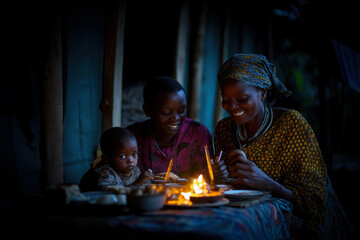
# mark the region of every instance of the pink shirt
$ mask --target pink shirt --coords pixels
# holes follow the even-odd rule
[[[132,124],[128,128],[133,131],[137,139],[139,152],[138,159],[138,165],[141,171],[151,169],[155,174],[163,172],[166,172],[171,158],[173,158],[173,163],[172,172],[183,178],[198,177],[199,174],[203,174],[208,180],[209,177],[204,146],[208,146],[211,158],[213,158],[213,152],[212,137],[210,132],[204,125],[189,118],[185,118],[180,126],[178,134],[175,138],[172,146],[159,149],[167,156],[166,158],[157,148],[151,133],[151,124],[150,119]]]

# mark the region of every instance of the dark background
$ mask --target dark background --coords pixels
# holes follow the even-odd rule
[[[359,182],[360,156],[358,149],[360,129],[359,92],[350,85],[334,46],[338,44],[345,45],[353,55],[359,58],[360,52],[358,28],[359,22],[356,2],[347,0],[343,1],[268,1],[244,4],[240,1],[209,1],[208,21],[221,30],[227,13],[221,6],[231,6],[233,28],[230,35],[233,39],[235,51],[230,53],[244,52],[261,53],[277,66],[279,77],[294,95],[276,105],[299,110],[311,124],[318,138],[333,186],[343,206],[354,225],[358,226],[359,206],[356,196]],[[1,198],[6,202],[20,195],[40,193],[45,185],[42,179],[43,170],[42,111],[42,82],[46,80],[45,69],[50,49],[49,35],[53,10],[51,3],[19,2],[5,4],[2,8],[0,16],[1,28],[0,115],[0,142]],[[183,1],[128,1],[126,13],[123,88],[133,85],[140,81],[153,75],[173,75],[175,45],[180,7]],[[66,73],[71,71],[66,64],[74,50],[74,43],[65,39],[81,33],[82,25],[74,25],[79,18],[93,19],[99,30],[95,33],[99,38],[96,43],[100,49],[104,41],[107,12],[106,4],[99,1],[76,1],[61,3],[64,61],[64,106],[68,105],[67,94],[71,81]],[[193,3],[190,17],[194,27],[201,6]],[[218,60],[212,65],[204,66],[205,71],[215,71],[219,64]],[[77,174],[81,176],[84,169],[72,168],[71,174]],[[90,160],[95,156],[96,144],[89,150]],[[96,140],[101,132],[101,122],[93,135]],[[102,76],[102,58],[100,53],[99,68],[99,76]],[[190,53],[194,29],[190,29]],[[219,46],[208,46],[207,51],[215,51]],[[360,69],[356,69],[355,80],[359,80]],[[88,40],[89,49],[96,42]],[[208,82],[204,82],[201,88],[206,90]],[[95,105],[101,117],[101,112],[96,101]],[[219,35],[215,34],[208,39],[215,39]],[[90,162],[86,158],[85,167]],[[349,67],[356,67],[355,63]]]

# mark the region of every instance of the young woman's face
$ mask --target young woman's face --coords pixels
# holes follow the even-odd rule
[[[136,138],[130,138],[125,141],[116,141],[114,144],[114,148],[112,152],[111,161],[112,166],[115,170],[123,173],[128,174],[137,166],[138,156],[138,147],[137,143]]]
[[[184,91],[181,90],[177,92],[166,92],[160,93],[154,101],[150,111],[150,116],[154,125],[155,129],[158,134],[164,134],[174,136],[178,133],[180,125],[186,116],[186,97]]]
[[[225,79],[221,84],[222,105],[223,109],[227,111],[235,123],[239,125],[245,124],[253,120],[254,118],[261,110],[263,106],[262,100],[262,95],[266,94],[266,91],[263,89],[259,89],[242,82],[235,79]]]

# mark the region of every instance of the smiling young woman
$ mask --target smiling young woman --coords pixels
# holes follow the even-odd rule
[[[168,77],[156,77],[149,80],[145,86],[143,92],[144,103],[143,111],[150,118],[142,122],[137,122],[127,127],[135,134],[137,139],[139,152],[139,159],[138,164],[141,169],[152,169],[155,174],[166,172],[171,158],[173,162],[172,172],[183,178],[196,178],[200,173],[208,178],[207,162],[205,157],[204,146],[208,146],[212,159],[213,157],[213,146],[211,133],[203,124],[186,117],[187,104],[185,92],[183,88],[175,79]]]

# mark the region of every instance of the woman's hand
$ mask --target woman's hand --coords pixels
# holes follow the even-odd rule
[[[215,160],[215,162],[213,166],[213,169],[215,181],[217,183],[224,183],[227,181],[229,174],[227,170],[226,166],[223,160],[218,161],[218,157],[216,157]]]
[[[230,166],[229,170],[231,178],[235,178],[238,180],[232,183],[240,188],[247,189],[270,190],[274,183],[276,183],[275,181],[265,174],[262,170],[258,168],[256,164],[248,160],[244,152],[237,149],[233,151],[228,155]]]

